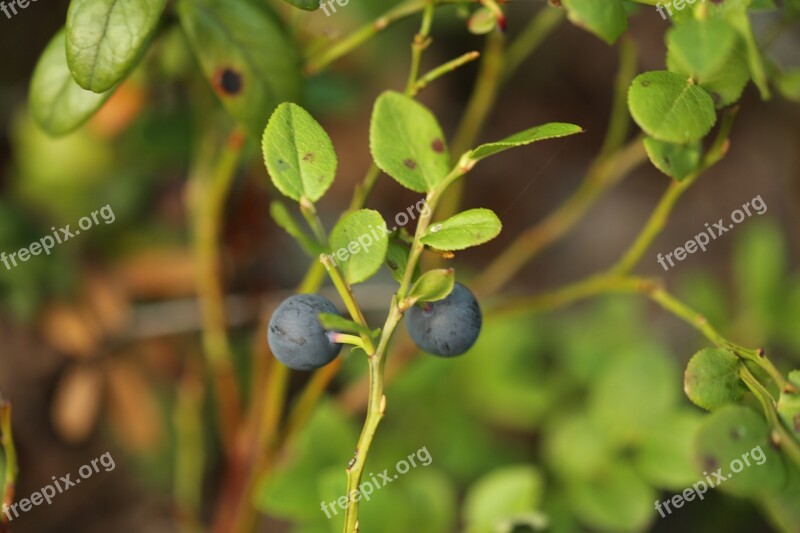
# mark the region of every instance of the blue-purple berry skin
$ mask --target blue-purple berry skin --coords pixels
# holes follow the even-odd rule
[[[268,342],[273,355],[286,366],[295,370],[308,371],[317,369],[331,362],[340,352],[342,345],[331,341],[328,333],[319,321],[318,315],[322,313],[339,314],[338,310],[333,303],[321,296],[314,294],[302,294],[292,296],[283,301],[272,315],[268,328]]]
[[[424,351],[442,357],[453,357],[463,354],[473,346],[479,336],[482,324],[482,314],[478,303],[472,292],[462,284],[456,283],[450,295],[442,300],[414,306],[406,312],[406,325],[409,333],[417,346]]]

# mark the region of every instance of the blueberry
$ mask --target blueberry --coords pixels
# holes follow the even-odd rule
[[[293,295],[281,303],[272,316],[268,328],[268,342],[273,355],[283,364],[294,370],[313,370],[328,364],[338,355],[342,345],[332,342],[318,319],[320,313],[340,314],[337,309],[327,298],[314,294]]]
[[[443,357],[451,357],[461,355],[471,348],[479,336],[482,323],[482,315],[477,301],[471,290],[457,282],[451,293],[443,300],[425,303],[411,308],[407,311],[406,325],[410,335],[418,347],[426,352]]]

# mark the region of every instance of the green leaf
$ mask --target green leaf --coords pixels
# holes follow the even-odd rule
[[[601,425],[589,419],[585,414],[581,413],[573,416],[564,417],[554,422],[554,426],[545,433],[545,457],[558,476],[567,480],[588,480],[607,469],[612,458],[612,444],[607,433]]]
[[[548,123],[543,125],[531,128],[515,134],[496,142],[481,145],[469,152],[468,157],[473,160],[477,161],[515,147],[527,145],[537,141],[568,136],[583,132],[584,130],[580,127],[572,124],[564,123]]]
[[[268,117],[280,102],[298,100],[302,89],[301,60],[298,50],[267,3],[259,0],[241,0],[234,2],[226,0],[180,0],[177,9],[180,21],[208,81],[230,115],[247,127],[250,133],[256,137],[261,136]]]
[[[674,27],[667,32],[667,42],[668,52],[673,62],[681,66],[680,73],[699,80],[708,78],[719,72],[725,65],[727,58],[733,51],[738,37],[735,29],[723,19],[708,19],[703,21],[691,19]]]
[[[793,393],[781,391],[777,409],[780,416],[789,432],[800,442],[800,393]],[[800,389],[800,370],[794,370],[788,374],[788,380]]]
[[[493,11],[485,7],[481,7],[472,13],[467,23],[468,31],[473,34],[478,35],[486,34],[492,31],[497,25],[497,16]]]
[[[690,57],[691,52],[685,52],[681,55],[674,52],[672,47],[668,48],[667,65],[670,71],[692,78],[712,96],[717,108],[725,107],[738,100],[751,76],[747,60],[747,53],[744,41],[739,35],[735,33],[733,46],[724,57],[721,65],[715,70],[707,68],[702,72],[684,56]],[[723,24],[728,24],[721,20],[711,19]],[[712,63],[707,61],[704,65]]]
[[[396,240],[390,240],[388,246],[385,261],[393,279],[399,283],[402,283],[409,255],[409,249],[407,245]],[[415,269],[415,273],[412,279],[417,279],[420,274],[420,266],[418,262]]]
[[[454,286],[455,278],[453,269],[436,269],[424,273],[414,284],[406,298],[408,307],[418,302],[433,302],[441,300],[447,297],[451,292]]]
[[[705,418],[697,435],[695,458],[700,469],[706,471],[719,490],[743,497],[753,496],[781,488],[786,480],[786,470],[781,456],[770,443],[768,426],[764,419],[751,409],[740,406],[729,405],[721,408]],[[712,473],[719,471],[725,481],[716,480]]]
[[[494,238],[500,233],[502,225],[496,214],[488,209],[478,208],[461,212],[442,222],[431,225],[422,240],[423,244],[439,250],[451,251],[464,249],[482,244]]]
[[[691,485],[700,475],[694,463],[694,444],[696,433],[703,418],[697,411],[687,409],[668,413],[651,421],[644,435],[644,439],[634,455],[634,463],[638,471],[647,481],[660,488],[674,490],[679,490]]]
[[[782,96],[788,100],[795,102],[800,102],[800,69],[794,69],[777,74],[775,78],[775,82],[778,89]]]
[[[431,190],[446,177],[450,169],[450,158],[441,128],[433,114],[421,104],[409,97],[395,92],[385,92],[376,101],[372,116],[370,130],[370,147],[373,159],[378,167],[405,187],[418,192],[427,192]]]
[[[574,24],[585,29],[599,37],[609,44],[613,44],[621,34],[627,30],[628,20],[623,4],[620,0],[562,0],[562,4],[566,8],[569,20]]]
[[[562,0],[562,4],[567,8],[567,16],[572,23],[596,35],[609,44],[613,44],[628,28],[628,16],[625,12],[625,8],[620,0],[604,0],[600,3],[596,0]]]
[[[260,510],[271,515],[289,520],[308,521],[310,509],[315,509],[322,520],[326,516],[319,510],[321,498],[318,489],[319,481],[329,467],[341,468],[342,458],[352,454],[352,447],[358,435],[345,412],[333,402],[323,399],[299,434],[293,446],[291,456],[279,464],[271,475],[262,478],[255,493],[255,504]]]
[[[312,258],[316,258],[325,250],[324,246],[317,242],[303,231],[286,207],[282,202],[276,200],[270,203],[270,213],[276,224],[297,240],[304,251]]]
[[[675,144],[656,140],[647,136],[644,140],[644,146],[649,158],[653,165],[665,174],[679,181],[683,180],[696,169],[699,163],[701,153],[700,144],[696,142],[686,145]]]
[[[350,284],[360,283],[371,277],[380,267],[386,255],[388,243],[387,230],[384,220],[378,212],[373,210],[364,209],[343,215],[332,231],[330,238],[331,253],[328,258],[341,269],[346,281]]]
[[[696,353],[689,361],[684,378],[684,390],[689,399],[698,406],[711,411],[715,410],[726,404],[738,402],[743,396],[746,389],[739,376],[740,361],[736,356],[725,350],[716,348],[706,348]]]
[[[591,530],[610,531],[643,531],[653,518],[654,509],[653,504],[657,494],[636,472],[629,464],[618,463],[602,475],[585,482],[575,483],[568,486],[568,496],[575,513],[581,521],[592,526]]]
[[[762,99],[766,100],[770,98],[770,92],[766,72],[761,53],[753,32],[749,17],[746,11],[731,11],[726,15],[726,19],[736,28],[743,39],[745,44],[747,61],[754,84],[758,87]]]
[[[281,103],[273,113],[263,133],[262,148],[265,163],[274,184],[284,195],[296,201],[306,198],[313,203],[322,197],[333,182],[337,168],[337,158],[331,139],[315,119],[304,108],[292,103]]]
[[[67,61],[75,81],[83,88],[100,94],[110,89],[127,76],[142,55],[146,45],[154,33],[166,4],[165,0],[72,0],[67,14],[66,35],[66,47]]]
[[[293,6],[306,11],[314,11],[320,8],[321,4],[319,0],[283,0]]]
[[[648,135],[658,140],[682,144],[701,139],[709,132],[716,120],[716,115],[713,100],[706,91],[677,74],[664,71],[653,71],[641,74],[634,79],[629,89],[628,98],[629,109],[634,120]]]
[[[788,532],[796,531],[797,527],[800,522],[800,508],[797,504],[800,499],[800,468],[795,463],[787,461],[787,475],[788,479],[786,485],[777,490],[765,495],[758,500],[768,513],[769,520],[773,523],[776,530]]]
[[[788,246],[781,228],[769,218],[759,218],[754,220],[750,219],[747,225],[737,237],[733,252],[733,270],[739,297],[740,304],[746,308],[750,326],[762,331],[771,327],[782,318],[781,304],[787,292],[785,280],[789,267]],[[748,202],[753,217],[764,215],[768,212],[768,206],[759,194]],[[754,208],[757,202],[759,209]]]
[[[33,73],[30,87],[29,102],[31,114],[39,126],[52,136],[62,136],[75,130],[93,115],[114,91],[108,91],[100,95],[83,89],[75,82],[67,65],[65,49],[65,32],[62,30],[57,33],[49,43],[40,58]]]
[[[515,465],[494,470],[478,480],[469,488],[464,505],[464,519],[467,526],[466,533],[490,533],[500,530],[498,526],[517,517],[523,517],[535,510],[541,504],[544,488],[544,479],[535,467],[528,465]]]
[[[679,397],[676,386],[679,381],[679,370],[672,356],[657,344],[634,348],[610,362],[608,367],[594,379],[593,388],[589,394],[589,415],[607,434],[615,443],[625,445],[640,441],[643,433],[650,422],[666,414],[676,404]]]
[[[348,333],[363,334],[368,336],[372,336],[372,331],[368,328],[351,320],[345,318],[339,315],[326,313],[319,313],[319,320],[324,329],[341,333]]]

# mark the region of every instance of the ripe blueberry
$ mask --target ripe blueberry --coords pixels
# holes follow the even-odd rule
[[[283,364],[294,370],[314,370],[331,362],[338,354],[343,345],[331,342],[328,333],[321,324],[318,317],[320,313],[340,314],[337,309],[327,298],[314,294],[293,295],[281,303],[271,318],[268,329],[268,342],[273,355]]]
[[[482,323],[482,315],[477,301],[471,290],[457,282],[451,293],[443,300],[425,303],[420,306],[414,306],[408,310],[406,323],[408,331],[417,346],[424,351],[443,357],[451,357],[461,355],[471,348],[479,336]]]

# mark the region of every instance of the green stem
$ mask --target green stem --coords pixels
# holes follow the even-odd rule
[[[476,280],[474,284],[476,291],[483,295],[494,294],[504,286],[534,257],[572,230],[601,196],[619,182],[647,158],[640,139],[636,139],[601,164],[593,166],[580,186],[559,208],[551,213],[542,221],[523,232],[502,252],[496,257]]]
[[[227,139],[211,172],[202,163],[193,171],[190,179],[193,203],[194,248],[199,267],[198,282],[198,291],[203,319],[203,344],[211,371],[220,412],[219,417],[222,428],[222,439],[227,451],[231,452],[241,407],[237,384],[233,369],[232,354],[227,333],[227,324],[224,313],[224,288],[221,281],[219,240],[224,212],[225,201],[239,162],[244,141],[242,132],[236,129]]]
[[[356,497],[363,472],[363,468],[377,428],[384,415],[386,407],[386,399],[384,393],[384,375],[385,357],[393,334],[403,315],[399,305],[410,289],[415,269],[424,248],[422,241],[442,194],[456,179],[464,174],[467,169],[460,162],[441,183],[426,195],[426,201],[430,208],[427,212],[421,215],[417,225],[408,259],[406,263],[404,276],[396,295],[392,300],[389,313],[384,324],[377,349],[369,356],[369,395],[367,414],[361,434],[358,441],[354,457],[347,468],[347,492],[348,504],[345,514],[344,533],[354,533],[358,531],[358,503]]]
[[[432,82],[444,75],[453,71],[463,65],[473,61],[480,57],[480,53],[476,51],[468,52],[433,69],[417,80],[415,84],[411,88],[409,95],[413,97],[415,96]]]
[[[510,45],[505,56],[503,78],[507,80],[513,75],[525,59],[531,55],[539,46],[559,25],[564,19],[566,10],[544,7],[536,15]]]
[[[451,146],[451,153],[454,157],[458,157],[472,147],[492,108],[502,79],[503,65],[503,53],[505,49],[505,35],[496,30],[487,35],[480,68],[475,85]],[[463,182],[459,182],[449,189],[447,196],[443,199],[440,214],[442,218],[448,218],[457,212],[463,193]]]
[[[18,473],[18,468],[17,457],[13,439],[12,427],[11,423],[12,417],[12,405],[0,396],[0,443],[4,452],[5,464],[5,474],[2,487],[2,498],[1,503],[10,507],[14,503],[15,486]],[[0,525],[7,524],[7,518],[4,513],[0,515]]]
[[[411,45],[411,64],[406,89],[407,94],[411,93],[417,81],[421,62],[422,53],[428,47],[430,43],[429,35],[433,17],[434,10],[434,6],[431,0],[428,0],[424,9],[420,30],[415,36]]]
[[[680,182],[672,181],[645,225],[633,243],[618,262],[611,269],[612,273],[625,274],[631,271],[641,260],[644,254],[649,248],[656,237],[662,232],[673,209],[678,200],[687,189],[691,187],[700,176],[724,157],[728,150],[730,130],[738,109],[734,109],[725,115],[721,126],[715,139],[698,168]]]
[[[313,203],[304,197],[299,202],[301,212],[313,234],[319,243],[323,245],[327,244],[327,236],[323,225],[320,220]]]
[[[768,422],[771,427],[771,440],[776,444],[800,467],[800,444],[786,429],[778,415],[774,399],[767,389],[762,385],[744,364],[741,364],[739,373],[740,377],[745,383],[749,389],[761,404]]]
[[[476,3],[478,0],[408,0],[391,9],[370,23],[363,26],[343,39],[325,49],[321,53],[309,56],[305,69],[308,74],[315,74],[337,60],[351,52],[391,25],[424,10],[431,3],[436,7],[446,5],[465,3]]]
[[[363,326],[369,328],[363,313],[353,295],[352,290],[340,271],[335,265],[331,263],[330,259],[326,254],[322,254],[319,259],[325,267],[334,285],[344,302],[347,309],[354,321]],[[368,356],[373,354],[376,351],[371,338],[368,334],[360,334],[363,346]]]

